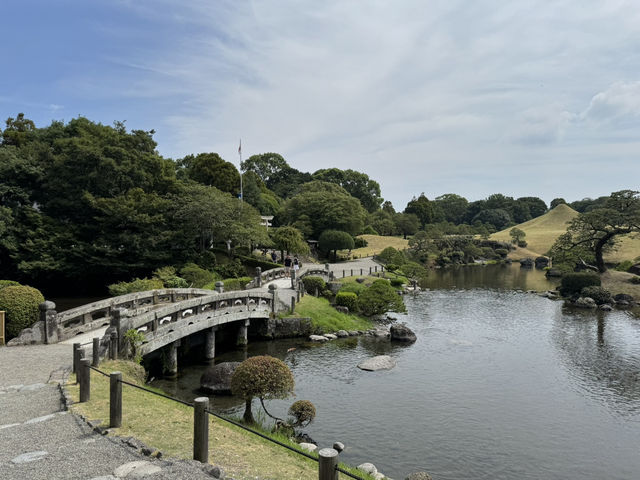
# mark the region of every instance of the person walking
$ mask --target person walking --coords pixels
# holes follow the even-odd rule
[[[290,277],[290,272],[292,264],[292,260],[288,253],[284,261],[285,273],[285,277],[288,278]]]
[[[293,263],[293,268],[296,274],[300,267],[300,263],[299,260],[297,256],[294,256]]]
[[[276,250],[272,250],[271,254],[271,258],[274,263],[278,262],[277,261],[277,255],[275,251]]]

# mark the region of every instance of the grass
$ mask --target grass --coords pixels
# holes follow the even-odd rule
[[[353,314],[346,314],[339,312],[330,305],[329,301],[323,298],[319,298],[306,294],[296,306],[293,316],[311,318],[314,328],[325,333],[334,332],[338,330],[367,330],[372,328],[372,323],[368,320]]]
[[[220,419],[210,416],[210,463],[222,466],[229,476],[241,480],[260,478],[275,478],[283,480],[297,480],[317,478],[318,467],[316,462],[283,448]],[[160,450],[165,456],[190,459],[193,453],[193,408],[123,384],[123,423],[121,428],[111,429],[109,434],[123,437],[134,436],[147,445]],[[75,403],[71,410],[92,420],[101,420],[107,425],[109,417],[109,378],[92,371],[91,376],[91,401],[83,404]],[[125,361],[105,362],[98,368],[105,372],[122,371],[125,379],[134,383],[139,380],[139,376],[128,374],[132,369]],[[76,402],[79,394],[77,385],[68,383],[67,388]],[[295,447],[294,443],[279,435],[278,440],[287,442]],[[340,474],[341,480],[349,478]],[[362,478],[371,478],[361,474]]]
[[[567,223],[579,214],[564,203],[554,209],[541,216],[515,226],[524,231],[526,235],[527,248],[522,249],[518,248],[508,255],[515,259],[545,255],[559,236],[566,232]],[[605,261],[613,263],[618,263],[625,260],[633,260],[640,252],[640,237],[624,236],[621,240],[616,250],[605,255]],[[513,226],[493,234],[490,238],[494,240],[512,242],[509,232]]]
[[[351,258],[359,258],[371,256],[378,254],[386,248],[390,246],[398,250],[403,250],[408,248],[408,240],[398,237],[374,235],[361,235],[358,237],[367,240],[368,246],[352,250],[351,254]],[[346,251],[345,251],[338,252],[345,255]]]
[[[636,299],[640,299],[640,285],[630,283],[630,279],[635,275],[625,272],[620,272],[613,270],[609,270],[602,274],[601,277],[602,287],[614,294],[622,293],[630,295]]]

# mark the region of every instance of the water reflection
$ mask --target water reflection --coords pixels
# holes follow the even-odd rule
[[[623,311],[604,312],[600,311],[584,311],[563,308],[555,315],[551,336],[560,353],[561,358],[580,388],[585,390],[590,397],[603,403],[618,415],[629,417],[640,413],[640,321],[631,314]]]

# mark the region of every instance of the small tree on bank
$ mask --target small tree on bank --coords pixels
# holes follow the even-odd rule
[[[289,367],[279,359],[269,356],[255,356],[246,360],[239,365],[234,372],[231,379],[231,389],[233,394],[240,396],[245,399],[245,411],[242,417],[246,423],[255,423],[252,411],[252,401],[254,397],[259,398],[262,406],[266,413],[273,418],[266,409],[264,403],[264,399],[283,399],[288,397],[293,393],[294,379]]]
[[[325,230],[320,236],[318,240],[320,249],[329,253],[329,252],[333,251],[334,261],[337,261],[337,250],[341,250],[345,249],[352,250],[354,247],[354,238],[348,233],[343,231],[331,230]]]
[[[526,233],[522,230],[516,227],[513,227],[509,232],[513,244],[520,244],[525,239],[526,235]]]

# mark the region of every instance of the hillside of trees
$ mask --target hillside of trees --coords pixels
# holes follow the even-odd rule
[[[231,255],[239,251],[249,253],[256,247],[284,249],[278,239],[296,237],[298,246],[308,239],[319,239],[325,231],[347,232],[349,238],[364,233],[387,235],[414,235],[419,231],[432,235],[486,235],[545,214],[549,208],[539,197],[514,198],[498,193],[474,202],[452,193],[430,199],[423,193],[411,199],[401,211],[382,198],[380,184],[361,171],[324,168],[312,173],[296,170],[278,153],[255,154],[241,163],[244,201],[239,201],[240,173],[237,168],[214,152],[193,153],[179,159],[163,158],[157,151],[152,131],[127,130],[121,121],[109,127],[82,117],[39,128],[21,113],[8,121],[0,134],[0,270],[3,276],[39,286],[59,285],[65,290],[93,291],[115,281],[148,275],[152,271],[163,266],[206,265],[211,262],[211,249],[227,249]],[[579,212],[588,212],[606,203],[602,198],[568,204]],[[270,234],[260,223],[260,215],[275,215]],[[347,237],[331,234],[331,245],[325,245],[327,251],[342,248],[335,239]],[[278,238],[278,227],[287,227]],[[565,202],[556,198],[551,206]]]

